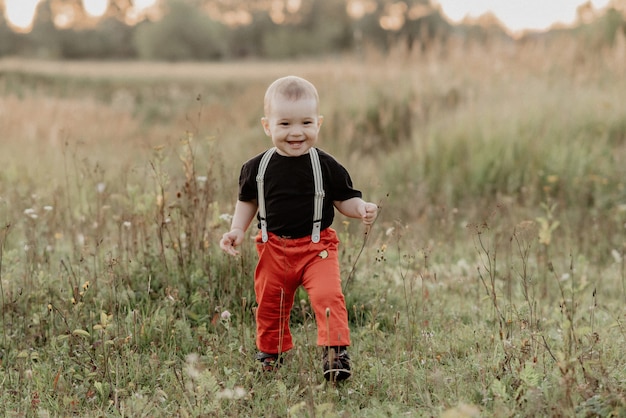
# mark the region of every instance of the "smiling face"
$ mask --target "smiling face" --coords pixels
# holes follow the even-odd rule
[[[279,154],[284,156],[295,157],[306,154],[316,143],[323,118],[318,112],[318,100],[317,93],[312,84],[305,80],[297,77],[290,76],[278,80],[271,85],[265,97],[265,117],[261,119],[265,133],[270,137]]]

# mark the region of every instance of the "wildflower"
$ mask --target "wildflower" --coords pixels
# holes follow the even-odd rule
[[[246,390],[243,388],[238,386],[233,389],[231,389],[227,388],[221,391],[216,394],[217,398],[226,399],[240,399],[244,398],[247,394]]]
[[[613,258],[616,263],[621,263],[622,261],[622,256],[619,251],[615,250],[617,249],[612,249],[611,252],[611,254]]]
[[[29,208],[24,211],[24,213],[27,217],[28,216],[33,219],[37,219],[38,217],[35,210],[33,208]]]
[[[124,221],[123,224],[124,227],[128,229],[131,227],[131,222],[129,221]]]
[[[207,180],[208,179],[207,176],[198,176],[197,175],[196,180],[201,183],[205,183]]]
[[[231,222],[233,217],[231,214],[224,213],[219,216],[219,219],[227,222]]]
[[[222,320],[226,321],[230,320],[231,316],[231,313],[227,310],[226,310],[222,312],[220,316]]]
[[[99,182],[96,187],[98,193],[101,194],[105,191],[106,187],[106,184],[103,182]]]
[[[43,207],[44,210],[48,212],[52,211],[53,210],[53,206],[47,205]]]

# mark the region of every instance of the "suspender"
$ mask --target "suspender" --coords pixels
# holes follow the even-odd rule
[[[315,192],[314,199],[314,207],[313,224],[311,236],[312,242],[316,243],[320,241],[321,227],[321,222],[322,218],[324,193],[321,167],[317,150],[314,148],[310,148],[309,151],[313,171]],[[268,239],[264,190],[264,175],[270,160],[276,149],[275,147],[266,151],[262,157],[256,179],[257,183],[258,197],[258,208],[260,220],[262,241],[267,243]]]
[[[258,204],[258,209],[260,218],[262,241],[267,243],[268,239],[265,204],[264,193],[264,175],[269,161],[276,150],[276,148],[274,147],[265,152],[262,158],[260,163],[259,168],[256,179],[257,183],[258,197],[257,196]]]
[[[314,177],[315,191],[314,206],[313,225],[311,237],[313,243],[318,243],[320,240],[322,215],[323,209],[323,201],[325,193],[324,193],[321,167],[317,150],[313,147],[309,149],[309,151]]]

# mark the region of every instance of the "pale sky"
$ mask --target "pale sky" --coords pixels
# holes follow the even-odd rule
[[[37,6],[41,0],[4,0],[4,14],[11,24],[18,29],[25,30],[30,29],[34,18],[34,14]],[[87,14],[96,17],[102,16],[106,11],[110,4],[110,0],[80,0]],[[133,7],[137,12],[156,4],[157,0],[132,0]],[[0,6],[3,2],[0,0]]]
[[[490,11],[513,32],[529,29],[540,30],[546,29],[556,23],[570,24],[576,22],[576,8],[587,0],[432,0],[440,4],[443,11],[449,19],[455,22],[461,21],[465,16],[476,17]],[[32,23],[35,9],[40,0],[4,0],[5,15],[14,26],[23,29],[28,29]],[[109,0],[81,0],[89,15],[98,16],[104,13],[109,4]],[[157,0],[133,0],[134,7],[139,10],[153,5]],[[594,7],[598,9],[606,6],[611,0],[590,0]]]
[[[584,0],[434,0],[441,5],[443,11],[452,21],[457,22],[467,16],[478,17],[486,12],[490,11],[513,32],[529,29],[534,30],[544,30],[556,23],[571,24],[576,21],[576,11],[578,6],[588,2]],[[611,0],[591,0],[592,5],[597,9],[605,7],[609,4]]]

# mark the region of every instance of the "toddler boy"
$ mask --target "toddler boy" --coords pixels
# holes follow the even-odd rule
[[[348,171],[330,155],[315,147],[323,118],[319,113],[319,97],[316,89],[310,82],[299,77],[287,76],[274,81],[266,91],[264,102],[264,116],[261,121],[264,131],[271,139],[274,147],[243,164],[239,180],[239,191],[230,231],[221,236],[220,247],[228,254],[235,255],[253,218],[257,216],[260,231],[255,239],[258,257],[254,280],[257,305],[256,315],[258,359],[266,370],[272,370],[282,362],[281,355],[294,347],[289,327],[289,318],[297,288],[302,285],[307,292],[316,317],[318,345],[323,347],[323,367],[325,380],[338,381],[351,377],[351,366],[347,348],[350,344],[350,334],[344,296],[342,292],[338,254],[338,240],[336,232],[331,228],[335,208],[348,217],[361,219],[365,225],[372,225],[377,215],[378,205],[363,200],[361,192],[353,187]]]

